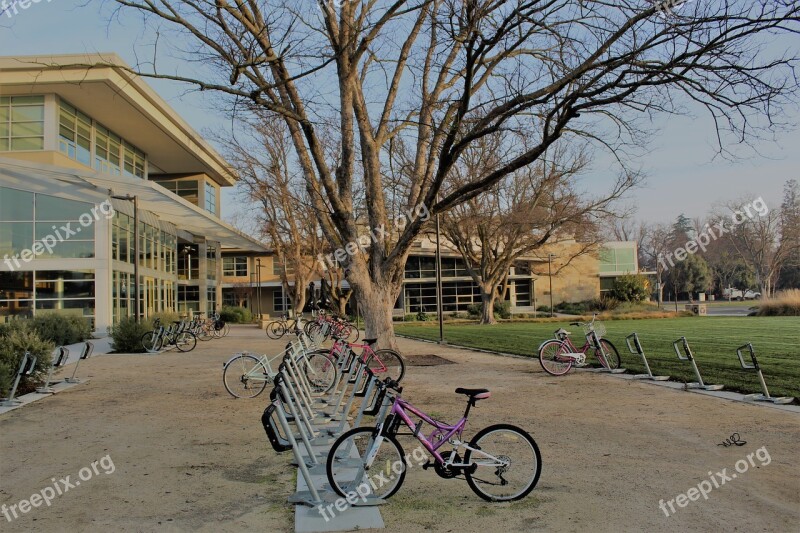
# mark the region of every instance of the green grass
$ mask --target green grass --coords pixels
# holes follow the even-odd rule
[[[677,360],[671,343],[684,335],[689,342],[704,381],[709,384],[724,384],[728,390],[752,393],[761,392],[755,371],[743,371],[736,356],[736,348],[748,342],[752,342],[771,395],[800,397],[800,317],[684,317],[674,318],[606,321],[607,338],[618,348],[624,368],[636,373],[643,373],[644,369],[638,356],[630,354],[625,344],[625,337],[634,332],[638,334],[654,374],[671,376],[676,381],[695,381],[689,362]],[[535,357],[539,344],[552,336],[556,329],[563,327],[572,332],[576,343],[583,340],[582,329],[569,325],[570,319],[560,322],[538,323],[533,322],[505,323],[492,326],[482,326],[474,324],[445,324],[444,334],[447,342],[465,346]],[[398,334],[430,340],[438,340],[438,325],[434,323],[416,323],[412,324],[396,324],[395,329]]]

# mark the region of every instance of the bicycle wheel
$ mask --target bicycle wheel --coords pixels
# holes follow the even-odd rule
[[[610,369],[615,369],[620,368],[621,364],[620,356],[614,345],[609,341],[605,339],[600,339],[600,343],[602,346],[605,353],[605,360],[599,350],[595,349],[595,354],[603,367]]]
[[[376,350],[368,362],[368,367],[382,380],[388,377],[399,383],[404,376],[405,370],[405,364],[401,355],[393,350],[386,349]]]
[[[332,446],[328,455],[326,467],[328,481],[337,494],[345,498],[349,493],[354,492],[361,496],[387,499],[397,492],[403,482],[406,472],[406,464],[404,451],[394,436],[382,436],[376,444],[377,429],[366,427],[352,429],[339,437]],[[378,448],[370,467],[363,463],[375,444]]]
[[[187,352],[191,351],[196,347],[197,343],[197,337],[192,333],[188,331],[185,331],[178,334],[175,338],[175,344],[178,350],[182,352]]]
[[[163,340],[161,336],[154,331],[144,333],[141,338],[141,342],[142,346],[146,352],[151,353],[157,353],[161,349]]]
[[[484,500],[494,502],[519,500],[527,495],[535,486],[541,474],[541,455],[537,445],[531,436],[523,430],[515,426],[507,424],[496,424],[479,431],[471,441],[464,457],[464,463],[473,465],[465,470],[466,481],[472,490]]]
[[[230,325],[226,322],[223,327],[222,330],[222,336],[224,337],[228,336],[228,335],[230,331]]]
[[[327,393],[335,384],[338,372],[336,361],[327,353],[315,352],[307,356],[308,362],[306,366],[305,372],[314,393]]]
[[[359,339],[360,335],[360,331],[352,325],[347,325],[343,331],[343,336],[348,342],[355,343]]]
[[[252,355],[243,354],[231,360],[225,367],[223,374],[223,379],[226,390],[233,396],[239,398],[254,398],[260,394],[265,390],[267,383],[266,379],[267,375],[267,370],[259,358]]]
[[[285,333],[285,327],[280,321],[274,321],[269,323],[266,330],[268,336],[272,339],[277,340],[283,337]]]
[[[539,357],[540,363],[545,372],[554,376],[558,376],[566,374],[572,368],[572,360],[564,357],[563,354],[567,353],[567,349],[559,340],[553,339],[542,344],[539,350]]]
[[[197,337],[200,341],[208,341],[212,339],[213,335],[207,326],[199,326],[194,332]]]

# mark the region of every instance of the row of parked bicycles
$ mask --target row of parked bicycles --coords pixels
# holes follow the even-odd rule
[[[267,324],[266,329],[267,336],[274,340],[278,340],[289,334],[296,335],[301,329],[307,336],[312,336],[319,332],[324,322],[330,325],[330,331],[328,338],[333,335],[343,338],[351,342],[356,342],[360,334],[358,328],[342,317],[331,315],[324,309],[320,309],[316,311],[316,316],[315,320],[305,321],[305,317],[301,313],[298,317],[290,318],[284,313],[280,318]]]
[[[219,313],[215,313],[207,319],[198,314],[190,320],[186,319],[174,321],[169,325],[164,325],[159,317],[153,321],[153,330],[144,333],[141,338],[141,345],[147,353],[157,353],[163,350],[173,347],[182,352],[190,352],[196,347],[198,339],[202,341],[206,341],[227,336],[230,330],[230,326],[220,318]]]
[[[541,474],[541,453],[531,434],[516,426],[499,422],[478,431],[471,439],[465,436],[470,410],[492,395],[486,388],[456,388],[455,393],[467,397],[464,415],[456,423],[448,423],[431,416],[402,397],[403,388],[400,384],[406,373],[405,359],[394,350],[376,348],[377,339],[365,339],[359,343],[347,337],[353,326],[343,319],[321,314],[303,327],[296,325],[289,332],[296,337],[288,343],[285,351],[273,357],[244,353],[236,355],[224,364],[223,379],[226,390],[236,398],[255,398],[271,384],[270,403],[261,420],[275,451],[284,452],[305,446],[312,452],[310,444],[326,432],[335,439],[328,452],[325,470],[330,489],[343,498],[366,490],[368,498],[387,499],[397,492],[404,481],[410,456],[405,453],[398,436],[410,436],[417,440],[428,461],[422,465],[446,479],[461,478],[480,498],[495,502],[520,500],[534,488]],[[311,504],[322,501],[312,486]],[[296,458],[303,476],[306,459]],[[344,422],[353,418],[353,428],[348,430]],[[331,420],[342,420],[332,431]],[[365,415],[373,417],[371,422],[365,422]]]

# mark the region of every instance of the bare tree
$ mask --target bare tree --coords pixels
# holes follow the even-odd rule
[[[650,268],[654,268],[656,272],[656,280],[659,306],[663,304],[664,283],[666,278],[665,274],[668,269],[664,258],[670,253],[674,251],[675,247],[672,231],[670,226],[666,224],[652,224],[643,226],[645,235],[640,251],[645,260],[642,264]]]
[[[575,191],[574,179],[587,168],[588,155],[579,149],[570,151],[560,144],[552,149],[551,161],[544,159],[505,177],[486,192],[450,209],[443,219],[444,234],[460,253],[473,280],[480,288],[482,304],[481,324],[495,324],[493,305],[496,299],[504,297],[508,288],[509,271],[515,261],[545,246],[567,241],[581,243],[574,251],[575,256],[595,251],[600,238],[595,219],[607,214],[613,202],[637,182],[634,175],[622,177],[607,195],[592,199]],[[486,137],[467,149],[453,171],[459,175],[452,180],[453,187],[471,181],[473,174],[485,172],[500,162],[501,137],[496,135]]]
[[[234,291],[232,291],[238,307],[244,307],[246,302],[250,301],[253,290],[251,283],[247,282],[235,282],[232,287]]]
[[[262,234],[274,248],[276,253],[275,261],[281,266],[280,275],[283,287],[290,298],[295,316],[302,312],[306,302],[308,283],[315,278],[318,269],[314,259],[322,250],[324,245],[315,210],[308,198],[302,175],[298,176],[291,161],[293,151],[284,122],[263,116],[261,120],[251,121],[245,134],[220,141],[226,146],[226,156],[240,176],[239,186],[248,200],[256,203],[262,207],[258,214]]]
[[[281,117],[290,133],[295,156],[325,235],[335,248],[357,241],[361,226],[353,209],[357,196],[363,192],[368,230],[375,236],[395,216],[387,199],[386,180],[398,180],[392,169],[392,148],[404,143],[414,164],[404,173],[406,195],[400,206],[407,211],[423,204],[429,214],[442,213],[475,197],[509,175],[539,159],[557,139],[582,136],[614,151],[621,160],[630,159],[623,147],[645,140],[648,133],[639,129],[635,117],[683,111],[683,97],[708,110],[722,136],[731,131],[737,140],[747,140],[754,130],[780,127],[781,106],[797,89],[794,52],[770,54],[759,34],[790,35],[798,30],[800,4],[789,0],[762,2],[695,2],[674,14],[662,4],[628,0],[613,2],[502,0],[396,0],[389,3],[323,0],[318,4],[288,0],[282,3],[160,0],[115,0],[122,7],[157,18],[160,36],[170,27],[179,33],[173,46],[210,67],[189,72],[165,73],[151,67],[135,69],[148,76],[184,81],[204,91],[214,90]],[[394,345],[391,309],[401,289],[405,258],[427,221],[417,215],[393,239],[380,234],[367,250],[347,256],[348,278],[365,317],[367,336],[378,338],[381,346]],[[446,187],[452,169],[472,144],[498,131],[523,131],[530,141],[523,146],[508,146],[501,164],[457,187]],[[335,158],[325,147],[335,145]]]

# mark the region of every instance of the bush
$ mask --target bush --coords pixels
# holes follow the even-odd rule
[[[144,334],[152,329],[151,323],[147,321],[137,324],[133,317],[125,317],[116,325],[108,329],[109,333],[112,338],[112,348],[119,353],[140,353],[145,351],[142,346],[141,342],[141,338]]]
[[[244,324],[248,324],[252,322],[252,313],[246,308],[230,306],[223,306],[219,312],[221,320],[229,323]]]
[[[551,309],[550,308],[549,306],[545,305],[541,305],[536,308],[537,311],[541,313],[549,313]]]
[[[595,311],[612,311],[616,309],[620,306],[620,301],[613,297],[604,295],[599,298],[593,299],[588,301],[588,309]]]
[[[405,314],[403,320],[408,322],[412,322],[417,320],[417,315],[415,314]]]
[[[467,313],[470,318],[479,318],[482,313],[482,303],[476,303],[474,304],[470,304],[467,308]]]
[[[428,314],[422,311],[421,311],[416,314],[416,320],[421,321],[428,321],[431,319]]]
[[[646,276],[629,274],[620,276],[615,279],[610,292],[610,296],[619,301],[628,302],[641,302],[646,300],[649,295],[649,283]]]
[[[42,339],[51,341],[57,346],[61,346],[73,344],[81,342],[91,338],[92,330],[89,321],[82,317],[71,315],[65,315],[57,313],[40,313],[30,320],[31,326],[39,335]]]
[[[772,300],[765,300],[759,303],[757,314],[759,316],[800,316],[800,289],[791,289],[780,292]]]
[[[34,390],[37,384],[41,382],[49,370],[55,345],[52,341],[42,339],[30,321],[24,320],[17,320],[7,325],[0,330],[0,396],[7,395],[12,384],[23,354],[27,351],[37,358],[33,374],[22,377],[17,391],[17,395],[25,394]]]
[[[493,305],[493,309],[495,316],[504,319],[511,319],[511,306],[510,302],[505,300],[500,301],[496,299]]]

